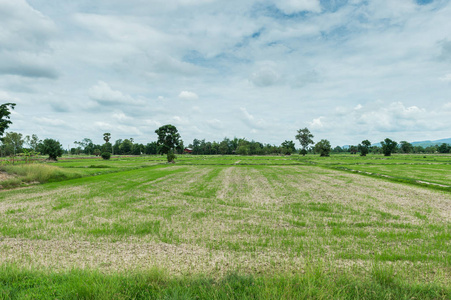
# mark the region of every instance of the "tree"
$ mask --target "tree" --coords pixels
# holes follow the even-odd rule
[[[103,138],[105,142],[105,143],[109,143],[109,141],[111,138],[111,133],[105,133],[103,134]]]
[[[314,148],[315,152],[321,154],[319,155],[323,157],[326,156],[330,156],[331,146],[330,142],[328,140],[324,139],[321,140],[321,141],[316,144]]]
[[[3,151],[6,155],[10,155],[23,152],[22,151],[22,149],[24,141],[22,138],[22,134],[21,133],[13,132],[7,132],[2,140],[3,142]]]
[[[37,147],[40,142],[41,142],[36,134],[32,134],[32,136],[31,137],[27,135],[24,140],[27,145],[34,151],[37,151]]]
[[[300,143],[302,148],[301,153],[302,153],[304,157],[307,152],[309,144],[314,144],[313,140],[311,139],[314,137],[307,128],[303,128],[305,129],[300,129],[297,131],[298,133],[295,137]]]
[[[439,153],[450,153],[451,149],[451,146],[449,144],[443,143],[437,148],[437,149]]]
[[[132,149],[133,145],[132,141],[128,139],[124,139],[126,140],[123,140],[119,147],[121,152],[121,154],[131,154]]]
[[[401,151],[404,153],[409,153],[413,151],[413,149],[414,149],[412,144],[406,141],[401,141],[400,144]]]
[[[369,140],[365,140],[361,142],[362,143],[358,145],[358,150],[360,151],[360,155],[362,156],[366,156],[369,152],[370,151],[371,143]]]
[[[10,120],[10,116],[11,112],[10,109],[14,109],[14,108],[16,104],[14,103],[7,103],[0,105],[0,139],[3,135],[3,134],[8,127],[9,129],[9,125],[13,123]]]
[[[176,127],[170,124],[159,127],[155,132],[158,136],[157,143],[159,147],[159,154],[167,154],[168,162],[173,162],[175,157],[174,153],[174,149],[179,146],[180,142],[180,135]]]
[[[384,154],[384,156],[391,156],[391,153],[394,152],[397,146],[397,142],[392,140],[388,138],[385,139],[385,140],[381,142],[382,147],[382,151]]]
[[[62,145],[57,141],[53,139],[45,139],[40,146],[40,149],[43,155],[48,154],[49,156],[49,160],[57,160],[57,157],[61,157],[64,151]]]
[[[285,154],[289,155],[295,152],[296,152],[295,145],[296,144],[292,141],[289,141],[285,140],[281,145],[282,148],[285,148],[281,151]]]

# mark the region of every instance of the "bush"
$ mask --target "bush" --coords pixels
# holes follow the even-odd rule
[[[109,160],[111,157],[111,153],[107,152],[103,152],[101,155],[101,157],[105,160]]]
[[[174,163],[174,161],[176,158],[176,156],[172,150],[170,150],[167,154],[167,161],[170,163]]]

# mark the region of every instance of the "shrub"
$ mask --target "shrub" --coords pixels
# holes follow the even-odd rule
[[[111,157],[111,153],[107,152],[103,152],[101,155],[101,157],[105,160],[109,160]]]

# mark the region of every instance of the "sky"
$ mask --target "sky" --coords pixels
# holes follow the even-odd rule
[[[219,141],[235,137],[278,145],[285,140],[294,140],[298,129],[307,127],[313,134],[315,143],[326,138],[333,145],[357,144],[366,138],[375,144],[386,138],[410,141],[434,140],[451,137],[451,0],[260,0],[82,0],[60,1],[38,0],[0,0],[0,103],[12,102],[17,104],[11,116],[12,124],[8,130],[28,135],[35,134],[41,139],[52,138],[59,140],[65,148],[75,146],[74,142],[88,137],[98,144],[103,143],[103,133],[110,132],[113,140],[131,138],[143,144],[157,140],[155,130],[162,125],[171,124],[177,126],[185,145],[191,144],[194,138]]]

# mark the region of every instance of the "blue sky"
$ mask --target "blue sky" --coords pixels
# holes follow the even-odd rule
[[[185,143],[190,144],[194,138],[220,141],[225,137],[243,137],[267,143],[279,144],[285,140],[293,140],[297,129],[308,127],[315,137],[314,141],[327,138],[333,145],[356,144],[367,138],[375,144],[387,137],[400,141],[432,140],[451,137],[451,5],[450,1],[402,0],[392,1],[330,0],[230,1],[208,0],[100,0],[96,1],[0,0],[0,98],[2,103],[17,102],[10,129],[26,135],[36,134],[41,138],[56,138],[66,147],[86,137],[101,144],[103,132],[111,132],[113,140],[131,138],[138,142],[145,143],[156,140],[155,130],[161,125],[172,124],[178,128]]]

